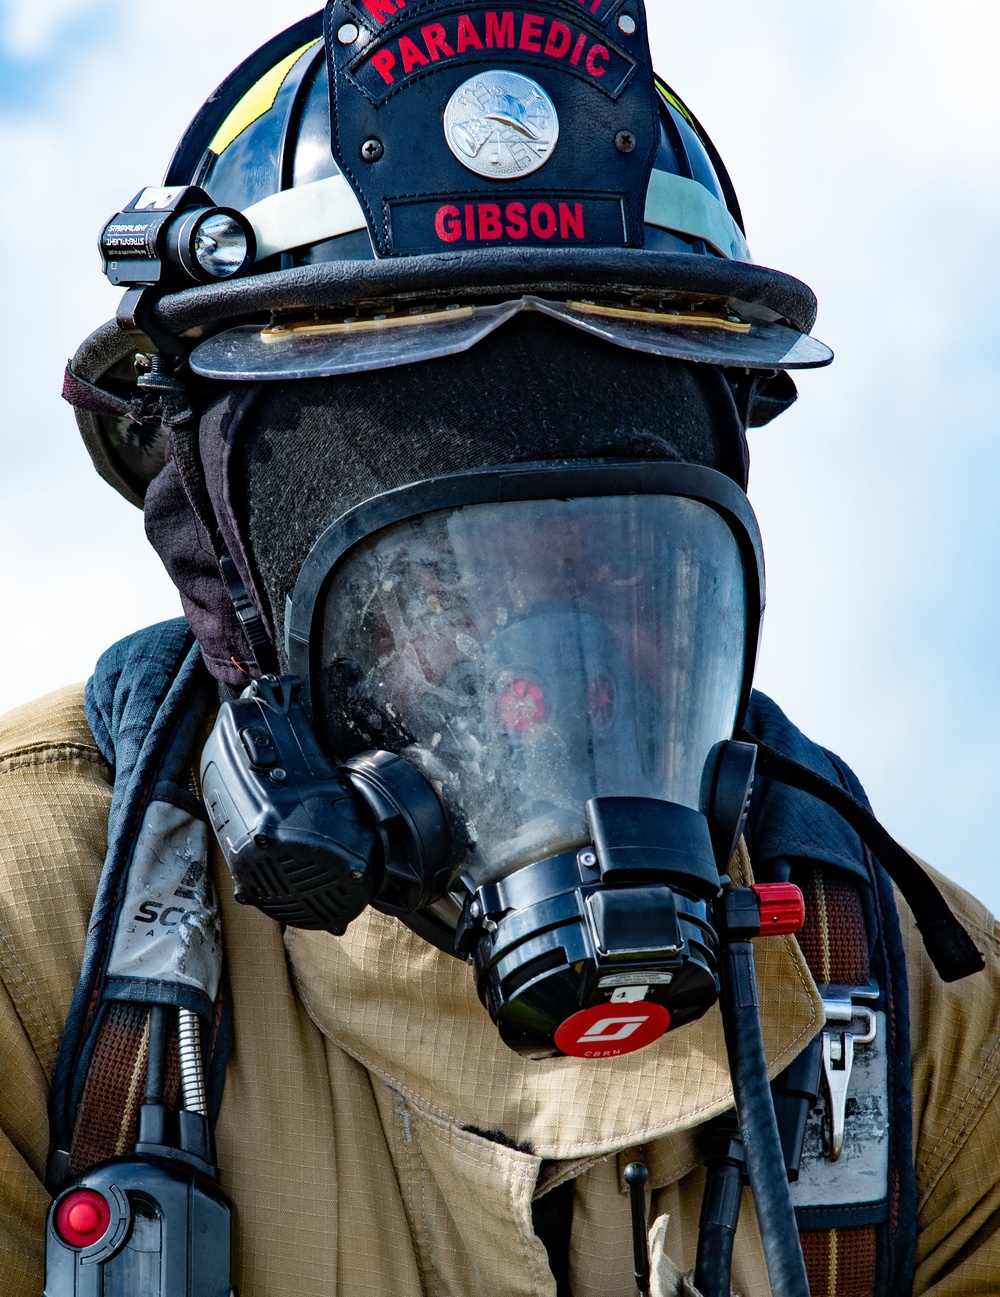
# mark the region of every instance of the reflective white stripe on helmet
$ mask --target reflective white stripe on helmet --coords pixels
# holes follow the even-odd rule
[[[650,178],[645,211],[645,222],[663,229],[703,240],[723,257],[748,263],[752,258],[744,235],[724,204],[697,181],[655,169]]]
[[[366,229],[367,225],[360,203],[346,179],[341,175],[332,177],[279,192],[247,208],[244,214],[253,226],[257,241],[257,260],[347,233]]]
[[[257,241],[257,260],[368,228],[361,206],[345,177],[339,175],[279,192],[247,208],[244,214],[253,226]],[[752,260],[745,238],[724,204],[696,181],[654,169],[651,176],[645,211],[645,223],[694,238],[702,239],[723,257],[740,261]]]

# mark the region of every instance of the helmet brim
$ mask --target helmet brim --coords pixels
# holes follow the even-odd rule
[[[816,298],[808,286],[791,276],[762,266],[690,254],[633,249],[497,249],[374,260],[338,260],[192,288],[162,297],[154,309],[154,321],[163,331],[195,341],[226,324],[279,312],[314,311],[392,303],[400,306],[499,301],[530,295],[563,300],[579,298],[655,300],[692,308],[701,305],[730,309],[743,318],[770,324],[781,324],[803,335],[810,333],[816,318]]]

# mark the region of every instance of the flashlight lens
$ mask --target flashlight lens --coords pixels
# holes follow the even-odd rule
[[[234,218],[224,213],[214,213],[204,218],[195,229],[193,240],[193,250],[195,258],[204,271],[213,278],[222,279],[233,276],[245,267],[248,257],[248,242],[246,232]]]

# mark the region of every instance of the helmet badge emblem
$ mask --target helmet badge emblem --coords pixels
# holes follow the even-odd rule
[[[498,180],[517,179],[537,171],[550,157],[558,140],[559,124],[555,106],[546,92],[532,79],[513,72],[499,70],[476,75],[459,86],[450,99],[444,114],[444,134],[451,152],[468,169],[481,176]]]

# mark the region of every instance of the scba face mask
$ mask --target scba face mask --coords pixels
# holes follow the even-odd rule
[[[753,748],[734,742],[748,700],[763,608],[763,568],[759,532],[744,493],[714,469],[682,464],[590,460],[526,465],[451,475],[379,496],[349,512],[319,537],[306,560],[285,614],[290,676],[257,684],[224,710],[201,761],[205,800],[235,878],[238,897],[293,925],[342,931],[368,904],[397,915],[427,939],[473,963],[479,992],[507,1044],[525,1054],[616,1057],[706,1013],[718,996],[717,943],[711,910],[741,827],[753,769]]]

